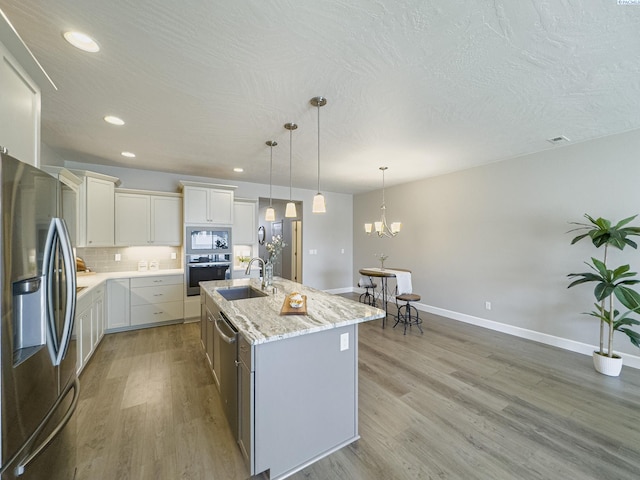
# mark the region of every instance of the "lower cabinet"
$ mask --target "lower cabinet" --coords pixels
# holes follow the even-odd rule
[[[126,279],[115,279],[107,281],[108,315],[107,328],[109,331],[130,326],[130,281],[127,277]]]
[[[105,287],[101,285],[88,294],[79,299],[76,305],[75,327],[78,348],[77,349],[78,354],[77,369],[78,373],[80,373],[91,357],[104,334],[105,302]]]
[[[253,438],[254,408],[253,402],[254,396],[254,372],[251,345],[245,340],[243,336],[239,336],[238,356],[239,360],[238,365],[238,409],[239,431],[238,443],[242,454],[251,472],[255,470],[253,459]]]
[[[108,330],[113,331],[127,330],[177,321],[184,319],[183,295],[184,285],[184,275],[160,275],[147,277],[135,277],[128,279],[108,280],[108,289],[109,307]]]

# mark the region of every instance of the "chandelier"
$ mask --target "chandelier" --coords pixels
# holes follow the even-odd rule
[[[375,227],[375,232],[380,238],[385,237],[393,238],[400,232],[401,226],[401,222],[392,222],[390,226],[387,224],[386,215],[385,193],[384,178],[385,172],[389,167],[384,166],[379,168],[382,172],[382,195],[381,216],[380,220],[373,223],[364,223],[365,231],[369,236],[373,231],[373,227]]]

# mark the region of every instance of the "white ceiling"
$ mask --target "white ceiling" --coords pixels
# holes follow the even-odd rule
[[[0,0],[3,10],[59,89],[43,88],[42,139],[65,159],[268,184],[269,151],[264,141],[274,138],[274,184],[288,185],[289,133],[282,126],[291,120],[300,126],[293,134],[293,187],[317,188],[317,110],[308,103],[312,96],[326,96],[329,104],[321,109],[321,190],[356,193],[381,187],[380,165],[387,165],[386,182],[391,185],[556,147],[545,140],[562,134],[574,142],[640,128],[640,6],[618,6],[616,0],[503,1],[351,0],[244,0],[240,1],[170,0]],[[70,47],[60,35],[71,28],[93,35],[102,48],[99,54],[88,54]],[[123,127],[108,126],[102,119],[105,114],[119,115],[128,123]],[[138,155],[133,161],[119,156],[125,149]],[[236,165],[246,170],[241,175],[231,171]]]

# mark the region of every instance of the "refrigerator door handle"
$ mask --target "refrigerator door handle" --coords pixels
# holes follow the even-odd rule
[[[62,340],[62,345],[60,345],[59,357],[56,366],[60,363],[67,353],[72,334],[75,315],[76,301],[76,269],[75,256],[73,252],[72,245],[66,224],[64,220],[60,218],[56,218],[57,229],[59,232],[60,243],[63,255],[65,269],[66,289],[66,309]]]
[[[76,302],[76,282],[75,261],[71,243],[64,220],[60,218],[52,218],[48,232],[43,261],[44,269],[47,276],[46,287],[47,307],[47,323],[48,343],[53,365],[59,365],[67,352],[72,333]],[[60,344],[58,344],[58,339],[53,301],[53,284],[57,277],[55,261],[55,251],[59,246],[62,254],[66,284],[66,306],[65,317]]]
[[[15,470],[15,475],[20,476],[24,474],[26,469],[33,460],[40,455],[65,427],[73,415],[76,409],[79,397],[79,390],[80,388],[79,381],[76,377],[62,393],[47,416],[43,421],[39,428],[34,432],[33,436],[39,434],[46,424],[51,416],[55,411],[70,390],[74,390],[72,401],[66,413],[59,423],[44,441],[39,445],[22,461],[18,465]]]

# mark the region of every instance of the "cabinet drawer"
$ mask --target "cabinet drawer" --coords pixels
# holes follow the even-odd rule
[[[147,304],[154,304],[178,301],[183,301],[183,292],[182,285],[167,285],[159,284],[159,285],[144,287],[135,287],[131,288],[131,306]]]
[[[183,284],[184,279],[183,275],[166,275],[162,276],[138,277],[131,278],[131,288],[140,287],[145,287],[161,285],[168,285]]]
[[[183,317],[183,301],[171,302],[160,303],[153,305],[141,305],[131,306],[131,325],[141,325],[161,322],[182,319]]]
[[[255,370],[254,365],[252,361],[253,357],[252,352],[252,346],[245,340],[244,336],[240,335],[239,337],[238,344],[239,345],[238,352],[239,360],[246,365],[248,369],[252,372]]]

